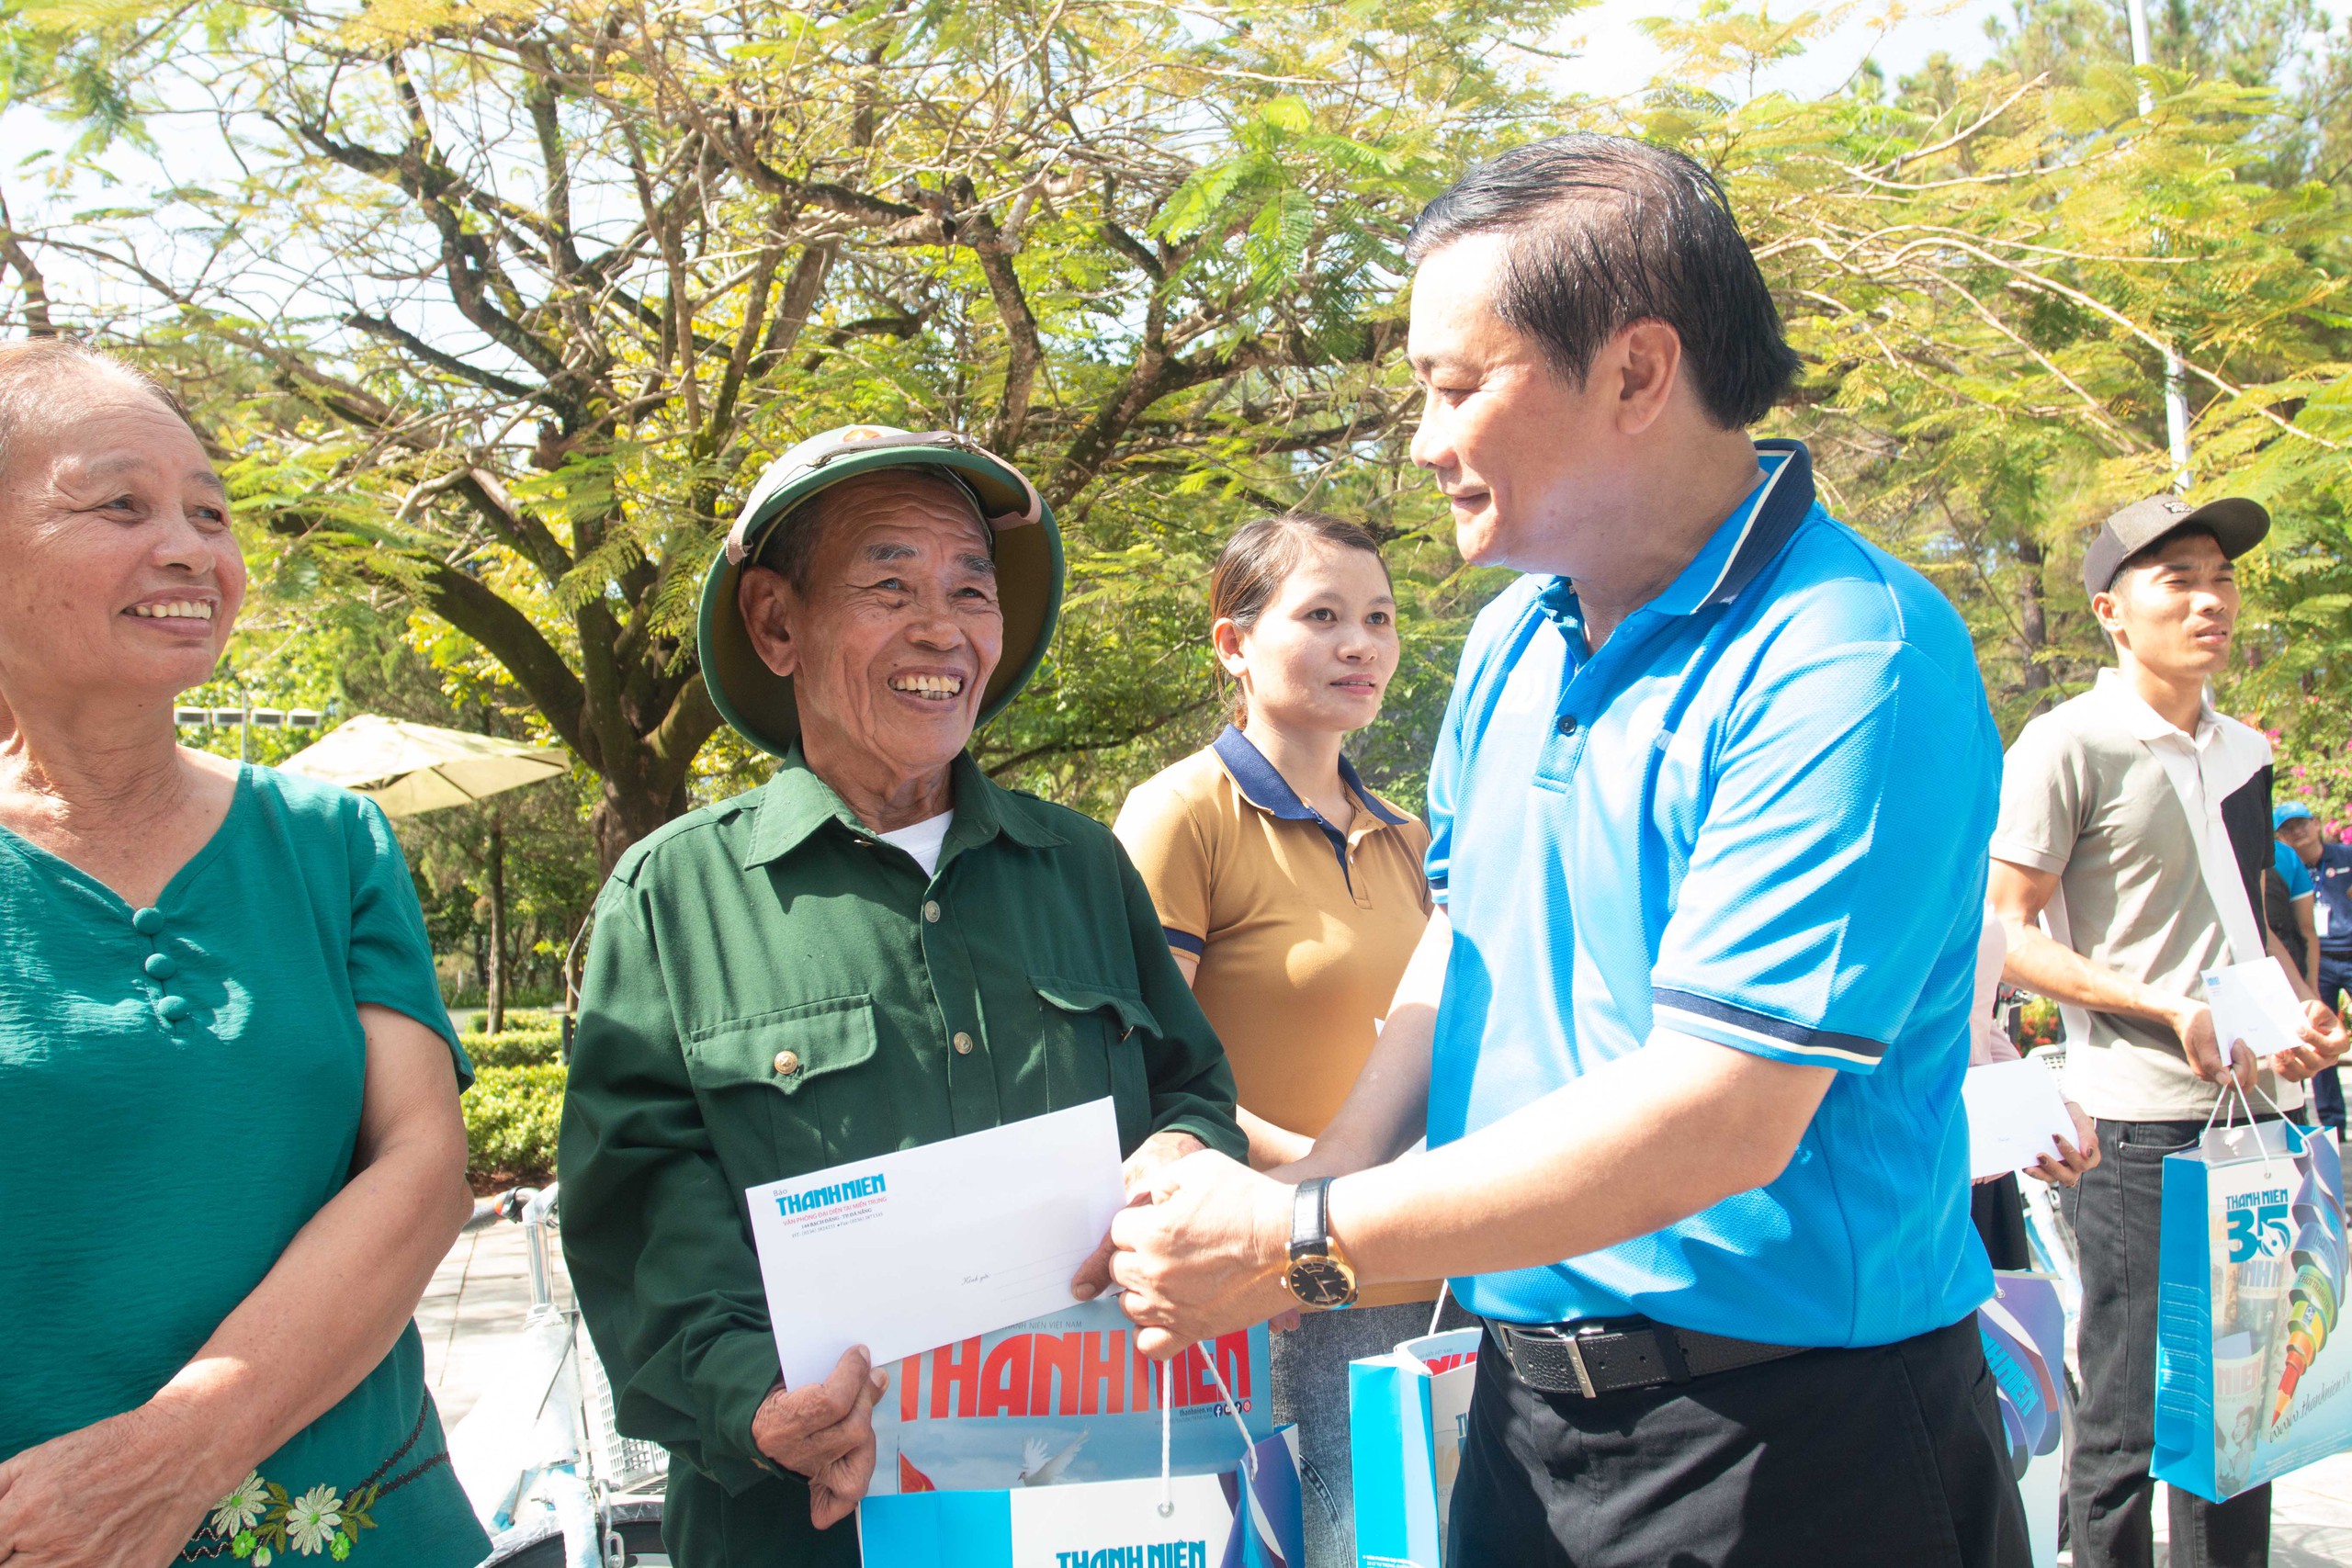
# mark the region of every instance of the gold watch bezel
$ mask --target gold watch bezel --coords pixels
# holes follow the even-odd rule
[[[1283,1285],[1301,1305],[1333,1311],[1352,1304],[1360,1292],[1355,1270],[1333,1241],[1325,1251],[1288,1258],[1283,1270]],[[1322,1292],[1302,1289],[1302,1279],[1328,1271],[1336,1272],[1344,1291],[1337,1299],[1323,1299]]]

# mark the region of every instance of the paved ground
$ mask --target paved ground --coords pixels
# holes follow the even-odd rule
[[[2340,1568],[2352,1562],[2352,1454],[2335,1456],[2274,1484],[2272,1548],[2272,1568]]]
[[[521,1325],[532,1300],[524,1230],[503,1221],[461,1237],[437,1270],[415,1316],[423,1341],[426,1376],[445,1427],[454,1427],[472,1407],[498,1361],[506,1337]],[[570,1307],[571,1294],[559,1255],[550,1258],[558,1304]]]
[[[532,1299],[523,1231],[519,1227],[503,1222],[462,1237],[440,1268],[416,1315],[424,1348],[426,1373],[445,1424],[452,1427],[471,1408],[503,1350],[503,1337],[519,1326]],[[2272,1568],[2344,1568],[2352,1563],[2352,1453],[2314,1465],[2275,1485]],[[569,1287],[558,1257],[553,1270],[558,1302],[570,1305]],[[2160,1531],[2165,1513],[2160,1499],[2156,1511]]]

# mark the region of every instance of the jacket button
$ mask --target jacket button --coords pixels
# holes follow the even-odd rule
[[[1555,727],[1558,734],[1564,737],[1573,736],[1577,728],[1577,718],[1572,714],[1562,714],[1556,718]]]
[[[953,1037],[953,1047],[958,1055],[970,1055],[974,1049],[974,1041],[967,1032],[958,1032]]]
[[[791,1076],[800,1070],[801,1063],[796,1052],[787,1050],[777,1053],[774,1059],[774,1070],[780,1076]]]
[[[927,900],[922,907],[922,915],[926,922],[935,923],[941,919],[941,908],[935,900]]]

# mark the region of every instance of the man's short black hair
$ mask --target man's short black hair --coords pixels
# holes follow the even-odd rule
[[[1475,166],[1424,209],[1408,233],[1406,254],[1414,263],[1462,238],[1487,232],[1510,236],[1498,310],[1504,321],[1539,340],[1556,370],[1580,385],[1600,348],[1623,328],[1643,320],[1661,321],[1678,333],[1693,388],[1713,420],[1730,430],[1758,423],[1790,388],[1801,362],[1785,341],[1776,306],[1714,176],[1683,153],[1629,139],[1577,133],[1523,145]]]

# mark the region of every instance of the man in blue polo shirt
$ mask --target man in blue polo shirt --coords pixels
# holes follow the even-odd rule
[[[2278,843],[2277,871],[2295,906],[2298,920],[2308,921],[2309,930],[2278,933],[2294,949],[2296,935],[2317,949],[2315,953],[2306,951],[2304,971],[2317,998],[2341,1017],[2345,1012],[2346,989],[2352,989],[2352,846],[2324,841],[2317,818],[2307,806],[2296,801],[2274,808],[2274,832]],[[2312,1107],[2318,1118],[2342,1134],[2346,1128],[2346,1109],[2338,1067],[2330,1066],[2312,1078]],[[2292,874],[2299,868],[2304,873],[2299,884]]]
[[[2028,1540],[1973,1314],[1993,1282],[1969,1220],[1965,1129],[1959,1103],[2000,752],[1964,626],[1930,586],[1822,510],[1803,446],[1747,438],[1795,373],[1771,299],[1713,179],[1683,156],[1616,138],[1568,137],[1521,148],[1473,171],[1422,214],[1412,233],[1411,365],[1429,399],[1413,453],[1449,497],[1464,556],[1528,573],[1483,612],[1468,641],[1430,777],[1429,872],[1441,906],[1355,1091],[1306,1161],[1263,1177],[1225,1159],[1188,1158],[1114,1226],[1109,1267],[1148,1348],[1165,1348],[1295,1304],[1346,1304],[1359,1284],[1442,1272],[1487,1327],[1450,1517],[1449,1564],[2022,1565]]]

